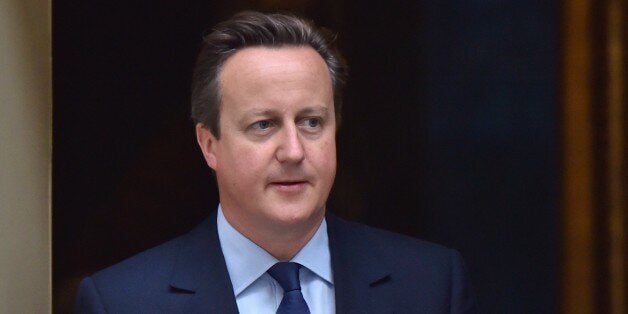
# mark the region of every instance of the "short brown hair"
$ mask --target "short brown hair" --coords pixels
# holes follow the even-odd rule
[[[318,28],[311,22],[292,15],[282,14],[267,14],[251,11],[245,11],[235,15],[230,19],[216,25],[211,33],[203,38],[202,46],[195,66],[192,81],[191,110],[191,117],[195,123],[203,123],[218,139],[220,135],[219,118],[221,100],[219,75],[222,67],[226,60],[240,49],[248,47],[262,46],[277,47],[285,45],[294,46],[310,46],[318,52],[325,62],[329,70],[333,87],[336,124],[340,123],[342,103],[341,92],[347,78],[347,66],[334,45],[334,37],[328,31]]]

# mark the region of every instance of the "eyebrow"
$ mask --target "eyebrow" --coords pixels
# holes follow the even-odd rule
[[[259,116],[268,116],[272,115],[277,111],[270,109],[261,109],[256,108],[245,111],[243,115],[242,120],[246,120],[247,118]]]
[[[244,127],[253,120],[259,117],[271,117],[275,115],[276,111],[274,110],[268,109],[264,109],[254,108],[244,112],[244,114],[238,120],[238,124],[242,127]]]
[[[244,123],[248,122],[251,118],[258,117],[269,117],[278,116],[278,110],[272,109],[268,109],[252,108],[254,109],[247,110],[239,121],[240,123]],[[317,106],[309,106],[302,109],[296,115],[319,114],[326,117],[329,113],[329,109],[325,106],[321,106],[315,105]]]
[[[323,115],[328,115],[329,111],[328,107],[320,106],[310,106],[312,107],[307,107],[300,111],[299,110],[299,114],[308,114],[315,113]]]

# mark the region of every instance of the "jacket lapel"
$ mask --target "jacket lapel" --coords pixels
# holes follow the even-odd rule
[[[221,249],[216,224],[216,210],[206,220],[188,235],[178,255],[170,281],[173,292],[191,295],[184,306],[184,313],[238,313],[232,286]]]
[[[391,307],[385,300],[394,300],[394,292],[390,283],[391,267],[378,259],[378,248],[373,246],[368,239],[364,238],[365,232],[359,232],[364,227],[347,222],[328,213],[326,217],[327,222],[331,259],[334,278],[336,313],[385,313],[390,311]]]
[[[334,282],[336,309],[336,313],[385,313],[390,311],[391,305],[382,300],[394,300],[394,292],[390,283],[391,267],[378,259],[378,248],[373,246],[359,229],[364,227],[347,222],[328,213],[326,217]],[[178,254],[170,282],[172,293],[188,295],[181,308],[183,313],[238,313],[237,305],[219,241],[216,223],[216,211],[200,225],[188,234]],[[171,307],[170,312],[180,312]]]

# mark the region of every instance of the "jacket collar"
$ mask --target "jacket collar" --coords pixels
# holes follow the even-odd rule
[[[363,226],[345,221],[328,212],[326,216],[334,282],[336,309],[336,313],[380,313],[387,312],[387,305],[377,303],[378,295],[392,293],[388,284],[392,268],[384,262],[378,259],[376,244],[364,238],[365,233],[360,231]],[[185,307],[185,313],[238,313],[237,305],[220,245],[216,223],[216,210],[205,221],[185,236],[174,267],[170,282],[172,288],[180,293],[193,294]]]
[[[361,230],[366,227],[342,220],[329,212],[326,216],[328,227],[331,257],[334,281],[336,308],[336,313],[384,313],[389,311],[389,305],[378,302],[383,294],[394,293],[388,283],[390,278],[392,268],[380,259],[378,244],[365,237],[368,233]]]
[[[170,282],[172,288],[183,293],[194,293],[187,303],[184,312],[189,313],[237,313],[237,306],[223,255],[220,246],[216,223],[216,210],[207,219],[187,235],[179,252],[173,271]]]

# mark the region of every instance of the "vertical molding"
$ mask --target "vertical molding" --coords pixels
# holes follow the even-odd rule
[[[0,212],[0,313],[51,313],[51,216],[50,212],[51,136],[51,112],[52,100],[51,67],[51,0],[0,0]]]
[[[627,270],[627,223],[628,189],[626,145],[627,141],[626,78],[625,48],[627,41],[625,17],[627,12],[625,0],[605,0],[596,2],[588,0],[563,1],[563,41],[562,68],[563,88],[562,92],[563,110],[563,248],[562,313],[601,313],[622,314],[628,311],[626,299],[628,275]]]
[[[593,40],[591,33],[591,3],[587,0],[579,1],[564,1],[562,31],[563,36],[562,75],[563,81],[561,98],[563,102],[563,202],[563,246],[562,257],[563,273],[561,286],[562,294],[562,313],[594,313],[594,302],[595,280],[593,252],[594,252],[593,197],[592,114],[591,66],[593,62],[590,44]]]
[[[609,258],[608,262],[609,274],[608,290],[610,295],[610,313],[617,314],[626,313],[628,309],[626,305],[626,259],[626,216],[625,218],[627,189],[625,178],[626,173],[625,164],[627,158],[624,145],[626,141],[625,137],[626,131],[623,124],[625,115],[624,108],[625,87],[628,82],[624,81],[625,76],[623,72],[625,68],[624,59],[624,39],[626,35],[624,27],[624,4],[622,0],[609,0],[605,10],[606,21],[607,45],[606,50],[608,83],[606,87],[607,111],[606,109],[608,147],[606,175],[607,180],[608,218]]]

